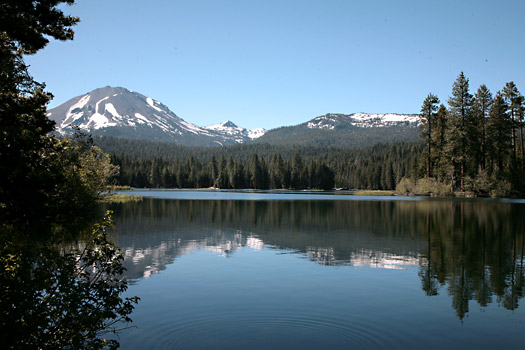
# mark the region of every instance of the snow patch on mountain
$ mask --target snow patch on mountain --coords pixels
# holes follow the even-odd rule
[[[71,105],[70,111],[78,108],[79,109],[83,108],[89,101],[90,97],[89,93],[88,95],[83,95],[85,96],[81,97],[79,101],[72,106]]]
[[[356,113],[351,116],[352,120],[352,125],[363,127],[379,127],[392,126],[405,125],[407,126],[411,124],[416,126],[419,122],[419,117],[416,115],[390,114],[376,114]]]
[[[162,113],[163,112],[162,109],[161,109],[155,105],[157,102],[158,104],[158,102],[148,97],[147,96],[146,101],[150,107],[151,107],[157,111]]]
[[[106,103],[105,108],[105,110],[109,112],[114,118],[119,120],[123,119],[123,117],[119,115],[117,111],[113,105],[114,104],[108,103]]]
[[[60,125],[62,128],[69,125],[70,124],[79,119],[83,116],[84,112],[82,110],[87,103],[89,102],[90,96],[89,94],[83,96],[67,110],[66,117]],[[52,112],[47,115],[52,116]]]
[[[226,121],[221,123],[208,126],[205,127],[205,129],[217,131],[228,135],[235,135],[243,133],[246,129],[239,127],[232,122],[230,121]]]
[[[243,143],[249,140],[252,140],[262,136],[267,130],[260,128],[261,129],[248,130],[245,128],[240,127],[228,120],[218,124],[210,125],[203,128],[220,134],[225,136],[232,137],[236,143]]]
[[[311,129],[320,129],[333,130],[339,126],[350,125],[357,127],[367,128],[374,127],[405,126],[417,126],[419,122],[419,118],[417,115],[399,114],[370,114],[366,113],[340,114],[330,113],[325,115],[315,118],[306,124],[307,127]]]
[[[149,123],[149,120],[145,117],[139,113],[135,113],[135,117],[139,120],[136,121],[141,124],[148,123]]]
[[[260,138],[262,136],[267,132],[267,130],[263,128],[255,128],[257,129],[248,130],[248,137],[253,140],[254,139]]]

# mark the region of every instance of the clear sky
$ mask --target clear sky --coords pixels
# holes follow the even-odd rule
[[[263,127],[267,129],[301,123],[326,113],[418,113],[423,100],[429,92],[436,93],[444,104],[448,100],[453,82],[462,70],[469,79],[472,93],[483,83],[494,93],[503,88],[506,82],[514,81],[521,92],[525,94],[525,0],[477,0],[403,1],[315,0],[77,0],[77,4],[63,8],[66,12],[81,18],[73,41],[52,43],[35,55],[26,58],[34,79],[47,83],[47,89],[55,95],[50,108],[102,86],[121,86],[161,101],[180,117],[201,127],[229,120],[249,129]]]

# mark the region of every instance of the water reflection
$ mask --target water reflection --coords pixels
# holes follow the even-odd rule
[[[129,277],[133,279],[145,278],[164,269],[179,256],[198,250],[208,250],[227,257],[242,247],[278,249],[297,254],[323,265],[335,265],[366,266],[389,269],[396,269],[417,266],[423,292],[429,296],[445,293],[450,294],[457,317],[462,318],[469,312],[469,301],[475,301],[482,307],[494,302],[508,309],[516,309],[523,295],[524,279],[523,266],[525,219],[523,204],[482,201],[460,201],[452,200],[420,201],[278,201],[180,200],[144,199],[144,201],[114,205],[118,241],[125,254]]]

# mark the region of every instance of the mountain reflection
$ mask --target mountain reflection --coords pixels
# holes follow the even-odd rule
[[[145,199],[141,201],[113,205],[117,230],[115,236],[124,252],[128,278],[133,279],[145,278],[164,269],[178,257],[196,250],[207,250],[228,257],[241,247],[279,249],[295,253],[323,265],[344,265],[394,269],[418,266],[422,289],[429,297],[445,291],[452,297],[452,305],[460,319],[469,311],[469,302],[474,300],[482,307],[495,301],[507,309],[515,309],[523,296],[524,278],[523,266],[525,219],[522,204],[482,201],[431,200],[425,201],[279,201],[179,200]]]

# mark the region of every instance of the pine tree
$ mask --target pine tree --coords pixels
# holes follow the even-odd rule
[[[496,176],[500,176],[504,174],[506,166],[506,160],[513,151],[511,131],[513,127],[512,120],[509,115],[508,110],[508,106],[505,101],[502,93],[498,92],[494,99],[492,108],[490,112],[487,130],[487,144],[490,145],[489,150],[489,154],[492,171]]]
[[[160,188],[158,187],[163,187],[162,181],[161,160],[156,158],[155,158],[151,164],[151,166],[149,174],[149,187]]]
[[[474,98],[473,105],[473,117],[475,124],[474,132],[475,134],[473,138],[474,142],[473,146],[477,154],[477,161],[481,170],[484,171],[486,166],[486,141],[487,125],[492,104],[492,95],[488,88],[483,83],[479,88]]]
[[[420,115],[419,114],[420,122],[420,127],[421,132],[420,136],[425,139],[427,146],[426,158],[427,162],[426,168],[427,168],[426,176],[429,178],[432,176],[432,133],[436,118],[436,112],[438,108],[438,105],[440,102],[438,97],[430,93],[425,99],[421,108]]]
[[[236,187],[234,187],[235,179],[235,163],[232,156],[231,155],[228,159],[226,167],[226,169],[228,180],[228,188],[232,189]]]
[[[302,189],[306,187],[305,180],[305,167],[304,162],[302,158],[298,152],[294,156],[292,161],[291,178],[291,187],[294,189]]]
[[[252,156],[252,160],[250,166],[250,183],[252,188],[257,189],[261,189],[262,187],[263,178],[263,174],[259,158],[257,154],[253,154]]]
[[[467,163],[471,154],[468,146],[471,144],[469,131],[472,124],[472,110],[473,98],[469,91],[469,81],[464,75],[462,71],[453,85],[452,94],[448,101],[449,107],[449,126],[447,140],[447,152],[450,158],[450,162],[452,167],[451,181],[454,182],[454,177],[459,176],[460,180],[460,191],[465,192],[464,181],[467,172]]]
[[[215,156],[216,155],[213,155],[208,167],[209,169],[209,174],[213,182],[213,186],[216,187],[217,187],[218,170],[217,163]]]
[[[258,186],[259,189],[269,189],[270,185],[270,181],[268,167],[264,157],[260,157],[260,167],[261,177]]]
[[[321,162],[316,168],[316,179],[317,183],[315,187],[316,188],[326,190],[330,190],[334,188],[335,182],[335,178],[334,180],[335,175],[333,171],[326,164]]]
[[[432,140],[434,145],[432,157],[435,165],[435,172],[439,181],[443,181],[446,176],[446,168],[447,164],[444,150],[446,143],[446,139],[448,120],[448,112],[445,106],[441,104],[436,115],[435,124],[432,135]]]
[[[225,158],[223,154],[218,164],[218,175],[215,187],[223,189],[228,189],[229,187],[229,172],[227,167],[227,163]]]
[[[503,95],[509,109],[509,113],[512,124],[512,128],[511,132],[512,138],[513,156],[515,160],[517,157],[517,148],[518,150],[516,139],[516,129],[518,126],[518,120],[523,103],[523,98],[519,92],[514,82],[512,81],[505,84],[503,91]]]

